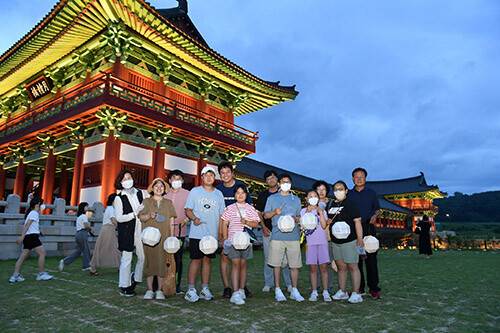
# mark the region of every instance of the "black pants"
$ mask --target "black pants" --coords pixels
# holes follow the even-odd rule
[[[184,243],[185,237],[177,237],[181,243],[181,247],[180,248],[174,255],[174,259],[176,264],[177,280],[177,288],[180,288],[182,273],[183,265],[182,260],[184,247]]]
[[[363,262],[365,262],[366,268],[366,278],[369,289],[375,292],[379,292],[381,290],[378,285],[379,281],[378,273],[377,258],[377,252],[373,253],[367,253],[367,258],[363,260],[359,259],[358,267],[359,267],[361,277],[360,288],[360,292],[365,292],[365,281],[363,269]]]

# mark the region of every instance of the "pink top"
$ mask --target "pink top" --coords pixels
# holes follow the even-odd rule
[[[178,192],[175,193],[171,188],[168,193],[164,196],[166,199],[170,199],[173,203],[177,216],[174,221],[174,236],[179,237],[179,223],[186,219],[185,210],[184,208],[189,194],[189,191],[181,187]],[[181,230],[180,237],[186,237],[186,225]]]
[[[259,221],[259,215],[254,207],[247,203],[241,205],[236,203],[227,206],[220,218],[224,221],[229,221],[228,234],[228,239],[231,239],[236,232],[240,232],[244,230],[244,226],[241,222],[241,217],[236,206],[237,204],[240,212],[241,212],[241,216],[248,221]]]
[[[321,223],[316,209],[309,212],[316,216],[318,220],[318,226],[310,236],[307,236],[307,244],[310,245],[317,245],[328,244],[327,233],[326,235],[326,230],[321,227]],[[301,209],[301,216],[306,214],[306,208]],[[325,221],[328,218],[325,210],[323,210]]]

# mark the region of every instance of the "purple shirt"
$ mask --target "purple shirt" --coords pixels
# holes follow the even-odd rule
[[[311,235],[306,237],[308,246],[309,245],[317,245],[328,244],[326,230],[321,227],[321,223],[318,215],[317,210],[313,210],[308,213],[311,213],[317,217],[318,222],[318,226],[315,230]],[[302,216],[306,214],[306,208],[303,208],[300,213],[301,217]],[[325,220],[327,219],[327,215],[325,210],[323,210],[323,212]]]

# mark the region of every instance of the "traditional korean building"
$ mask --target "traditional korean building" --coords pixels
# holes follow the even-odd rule
[[[235,163],[254,151],[258,133],[235,125],[233,117],[274,106],[285,101],[293,101],[298,93],[293,86],[284,86],[261,79],[211,49],[188,16],[187,1],[178,1],[178,8],[156,9],[144,0],[60,0],[37,25],[0,57],[0,198],[15,192],[25,201],[28,191],[35,187],[46,203],[51,203],[54,194],[74,205],[81,201],[103,201],[114,189],[114,180],[120,169],[133,169],[137,186],[144,188],[156,177],[164,177],[167,171],[179,168],[186,172],[188,188],[199,184],[199,170],[208,164],[218,164],[223,158]]]

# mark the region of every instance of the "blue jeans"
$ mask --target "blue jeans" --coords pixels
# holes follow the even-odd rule
[[[75,237],[75,250],[69,255],[64,259],[64,264],[69,265],[77,258],[82,254],[82,269],[90,267],[90,250],[88,240],[88,234],[87,230],[83,229],[76,232]]]
[[[274,268],[268,265],[267,263],[269,252],[271,237],[263,237],[263,241],[264,259],[264,271],[265,285],[271,287],[275,287],[274,280]],[[287,287],[291,285],[290,271],[288,266],[281,269],[284,282]]]

